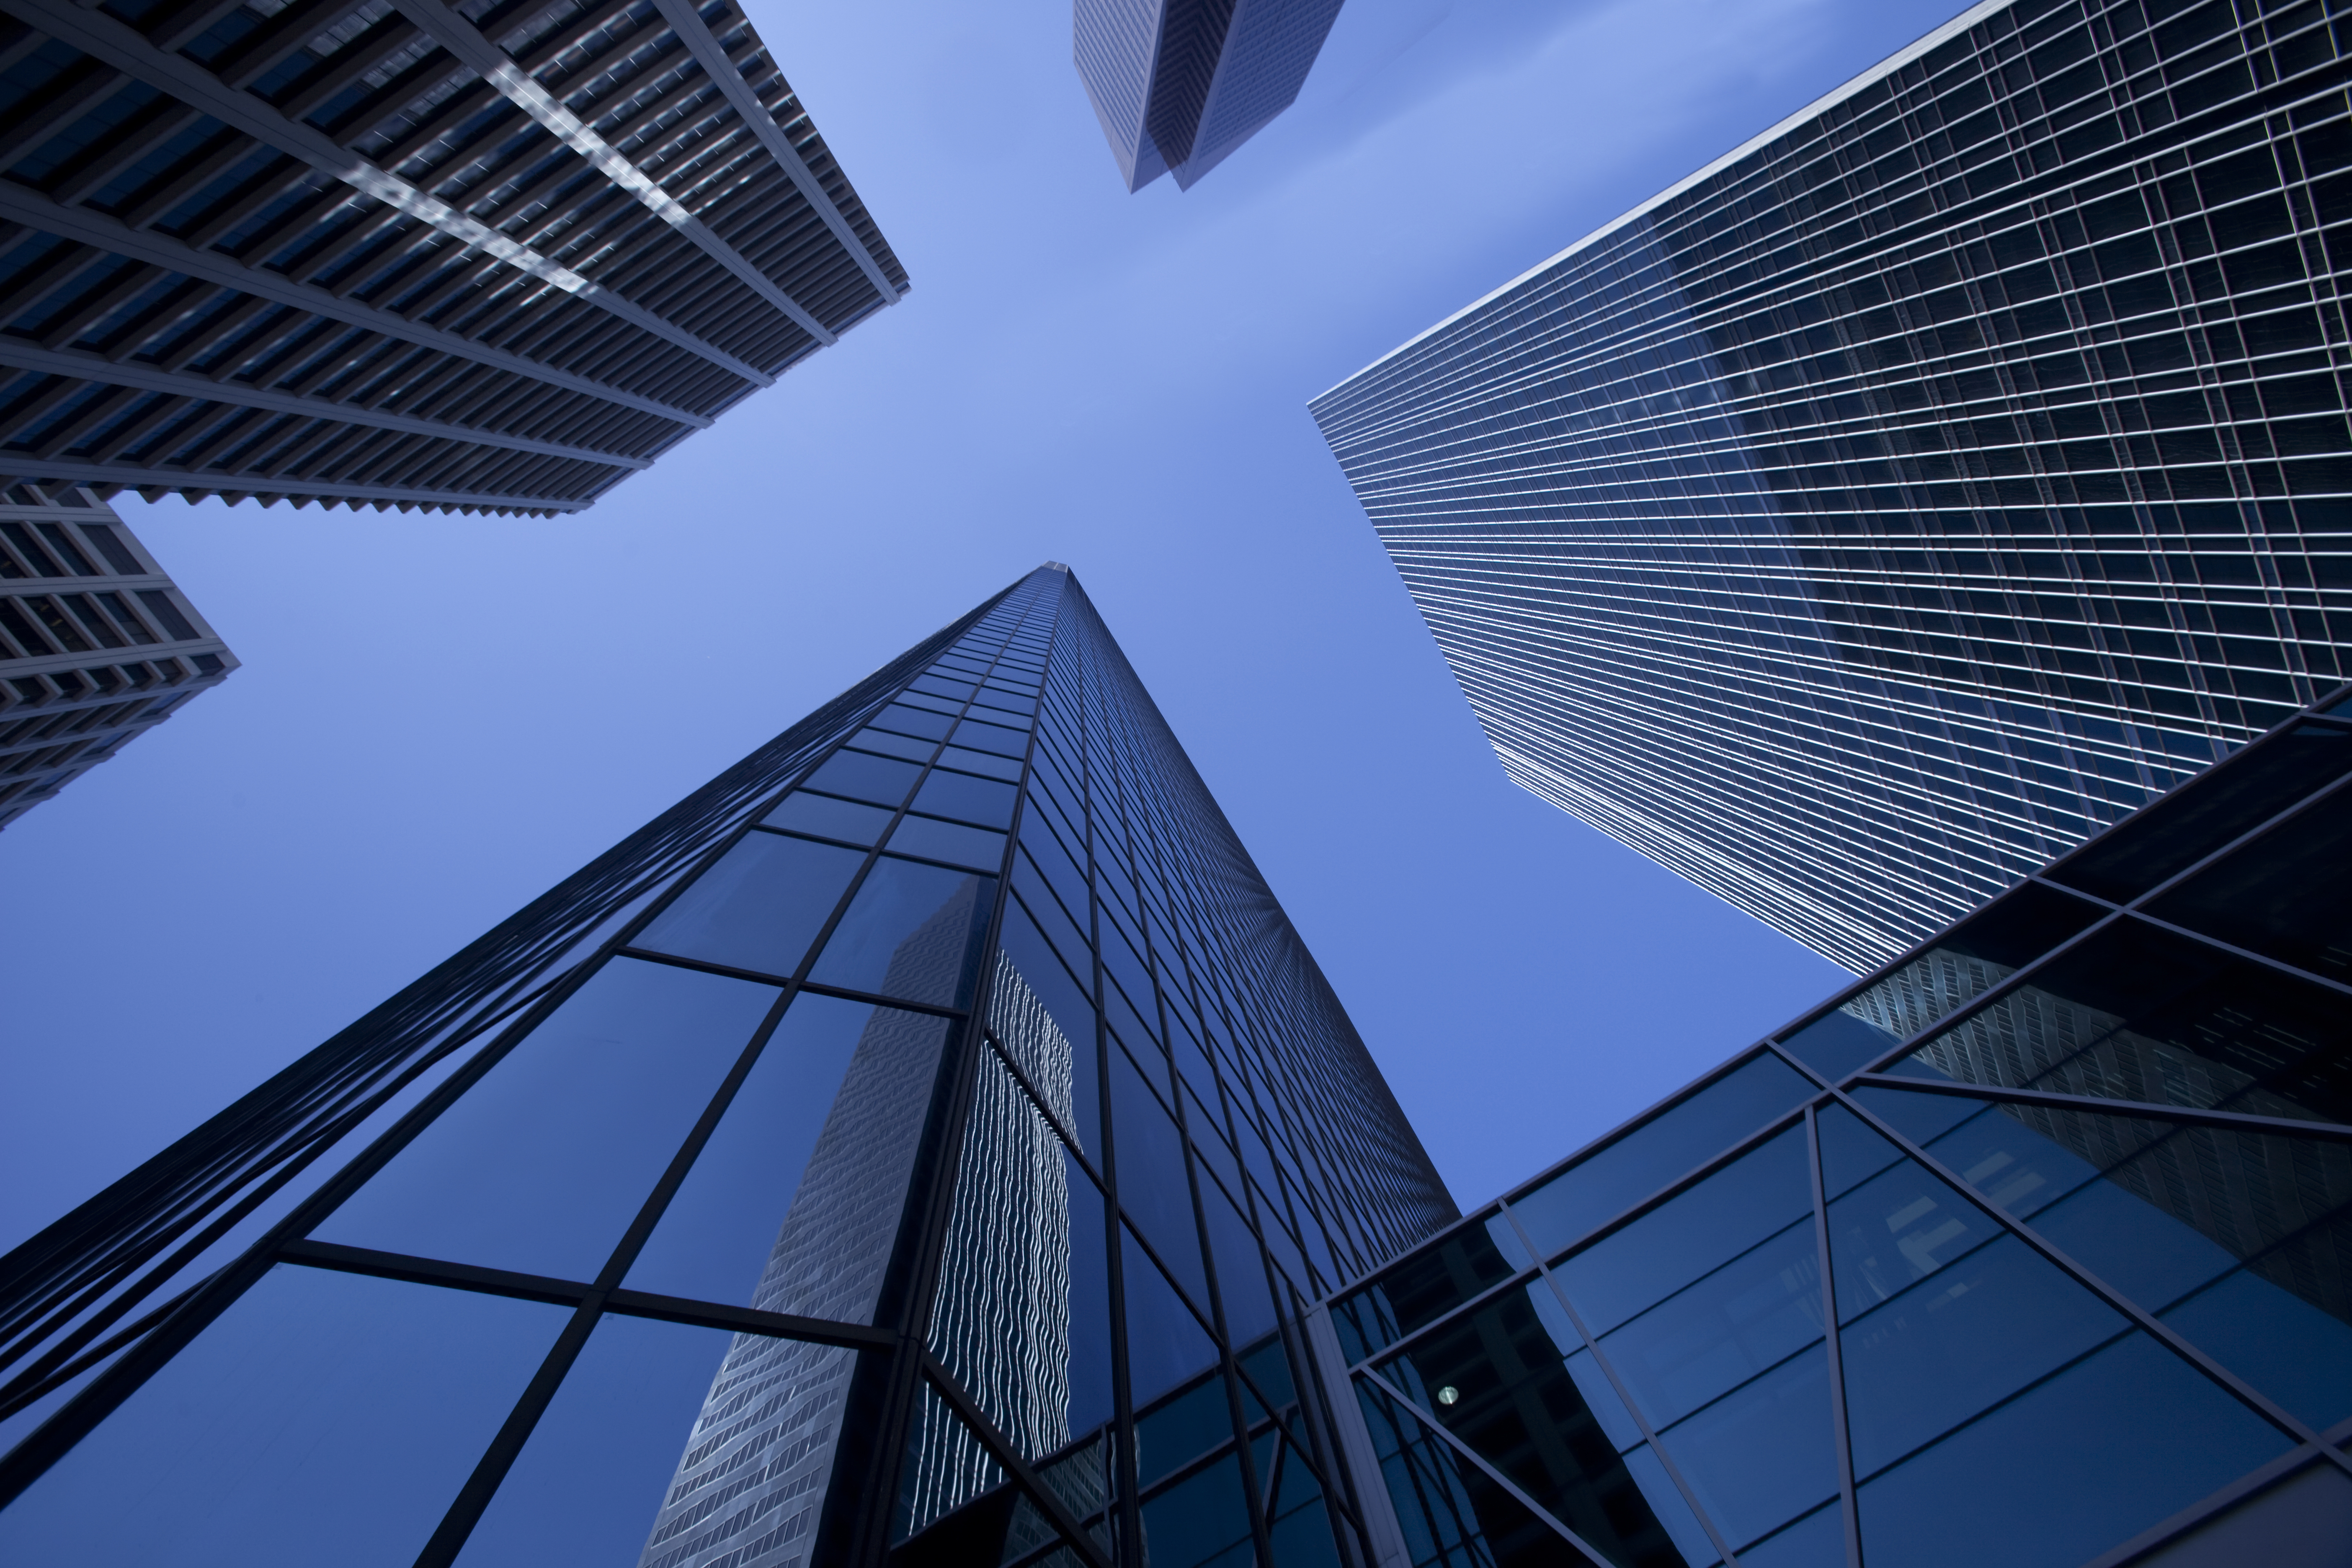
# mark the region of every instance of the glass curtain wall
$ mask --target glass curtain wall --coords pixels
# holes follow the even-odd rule
[[[1306,1302],[1451,1222],[1456,1212],[1331,993],[1074,579],[1045,567],[927,647],[667,887],[241,1257],[155,1314],[156,1325],[1,1460],[0,1556],[259,1564],[340,1561],[388,1564],[604,1563],[644,1568],[758,1568],[792,1563],[1360,1563],[1362,1521],[1298,1328]]]
[[[1870,1568],[2116,1564],[2131,1561],[2336,1563],[2352,1522],[2352,697],[2338,696],[2055,863],[1856,988],[1338,1300],[1332,1364],[1349,1363],[1364,1426],[1348,1422],[1359,1465],[1385,1476],[1400,1551],[1414,1564],[1868,1564]]]

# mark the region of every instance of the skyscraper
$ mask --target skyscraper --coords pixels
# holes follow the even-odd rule
[[[2343,44],[2322,15],[2293,6],[1984,4],[1316,398],[1313,412],[1513,779],[1851,969],[1871,970],[2039,865],[2255,736],[2352,669],[2352,437],[2338,370],[2346,181],[2352,178]]]
[[[23,0],[0,19],[0,450],[18,473],[161,494],[550,514],[576,510],[907,289],[906,275],[758,37],[730,4],[397,0],[283,5],[274,0]]]
[[[1362,1560],[1360,1485],[1348,1480],[1299,1325],[1307,1303],[1448,1223],[1456,1212],[1335,997],[1074,578],[1049,564],[908,652],[161,1156],[0,1261],[0,1557],[312,1563],[326,1538],[341,1561],[395,1563],[635,1561],[645,1568],[781,1568],[784,1563],[1069,1563]]]
[[[2352,895],[2342,874],[2352,837],[2352,689],[2346,689],[2012,889],[2000,898],[1349,1290],[1308,1325],[1329,1382],[1354,1381],[1336,1425],[1364,1488],[1374,1550],[1413,1563],[1804,1564],[2333,1568],[2352,1527]]]
[[[239,662],[113,510],[76,485],[0,484],[0,826],[5,826],[181,709],[194,694],[225,679]]]
[[[1295,100],[1340,8],[1342,0],[1074,0],[1074,58],[1080,76],[1129,192],[1139,190],[1167,172],[1187,190]]]

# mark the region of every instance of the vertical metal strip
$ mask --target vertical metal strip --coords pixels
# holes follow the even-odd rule
[[[1829,1373],[1832,1424],[1848,1568],[1863,1568],[1857,1495],[1853,1467],[1843,1365],[1839,1312],[1837,1307],[1816,1105],[1808,1104],[1803,1114],[1808,1152],[1811,1198]]]

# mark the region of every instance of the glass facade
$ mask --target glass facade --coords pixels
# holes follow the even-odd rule
[[[1331,1379],[1352,1378],[1358,1399],[1339,1423],[1351,1464],[1383,1476],[1390,1507],[1367,1518],[1382,1561],[1422,1564],[1940,1568],[1945,1565],[2336,1564],[2352,1531],[2352,899],[2342,873],[2352,836],[2352,694],[2339,694],[2047,868],[1808,1016],[1342,1295],[1312,1327]]]
[[[1363,1523],[1301,1328],[1307,1303],[1451,1222],[1457,1213],[1322,976],[1073,577],[1048,565],[902,658],[404,995],[0,1264],[0,1413],[22,1436],[0,1465],[0,1558],[310,1563],[331,1535],[339,1563],[635,1563],[639,1568],[769,1568],[788,1563],[1361,1563]],[[322,1180],[299,1177],[330,1144],[360,1152]]]
[[[2339,372],[2351,163],[2344,22],[2321,5],[2221,0],[2027,0],[1982,5],[1315,400],[1318,423],[1514,780],[1857,973],[1871,970],[2352,676],[2352,437]]]
[[[1130,193],[1171,171],[1181,189],[1190,187],[1294,101],[1339,12],[1342,0],[1075,0],[1073,58]]]

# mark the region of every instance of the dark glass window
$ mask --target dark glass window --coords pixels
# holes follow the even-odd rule
[[[1006,839],[1003,834],[928,817],[908,815],[902,817],[889,846],[895,853],[928,858],[995,874],[1002,867]]]
[[[1209,1298],[1201,1256],[1181,1137],[1172,1121],[1122,1048],[1108,1051],[1116,1169],[1115,1187],[1121,1206],[1132,1218],[1195,1302],[1205,1304]]]
[[[1010,828],[1016,790],[1005,783],[937,770],[927,778],[914,803],[914,810],[1001,829]]]
[[[921,770],[912,763],[845,750],[829,759],[808,778],[807,787],[893,807],[902,803]]]
[[[1018,907],[1008,909],[1000,942],[998,968],[990,1003],[990,1027],[1083,1151],[1099,1163],[1103,1151],[1100,1131],[1101,1107],[1095,1012],[1076,984]]]
[[[1390,1267],[1370,1285],[1341,1300],[1334,1313],[1351,1360],[1357,1360],[1433,1321],[1510,1277],[1515,1270],[1489,1233],[1507,1228],[1508,1222],[1497,1215],[1483,1225],[1458,1226],[1439,1242]]]
[[[1423,1546],[1424,1560],[1507,1568],[1590,1568],[1590,1562],[1483,1470],[1460,1459],[1449,1446],[1431,1434],[1406,1408],[1369,1383],[1359,1379],[1357,1391],[1390,1493],[1402,1521]]]
[[[1801,1103],[1811,1088],[1793,1068],[1768,1054],[1747,1062],[1510,1205],[1540,1254],[1549,1256],[1780,1114]]]
[[[2352,791],[2339,790],[2208,868],[2149,906],[2153,914],[2341,982],[2352,980]]]
[[[613,959],[320,1225],[315,1234],[329,1241],[584,1281],[593,1281],[779,994],[774,987],[638,960]]]
[[[635,941],[639,948],[782,976],[793,974],[865,858],[858,850],[755,830],[749,834],[654,919]]]
[[[810,973],[812,981],[886,996],[934,1005],[961,1006],[969,1000],[978,944],[992,909],[996,879],[885,857],[879,859],[863,881]]]
[[[1125,1292],[1129,1362],[1132,1398],[1139,1408],[1215,1363],[1216,1353],[1213,1341],[1126,1226],[1120,1226],[1122,1285]]]
[[[788,796],[762,820],[766,825],[865,846],[876,844],[892,818],[889,810],[798,790]]]

